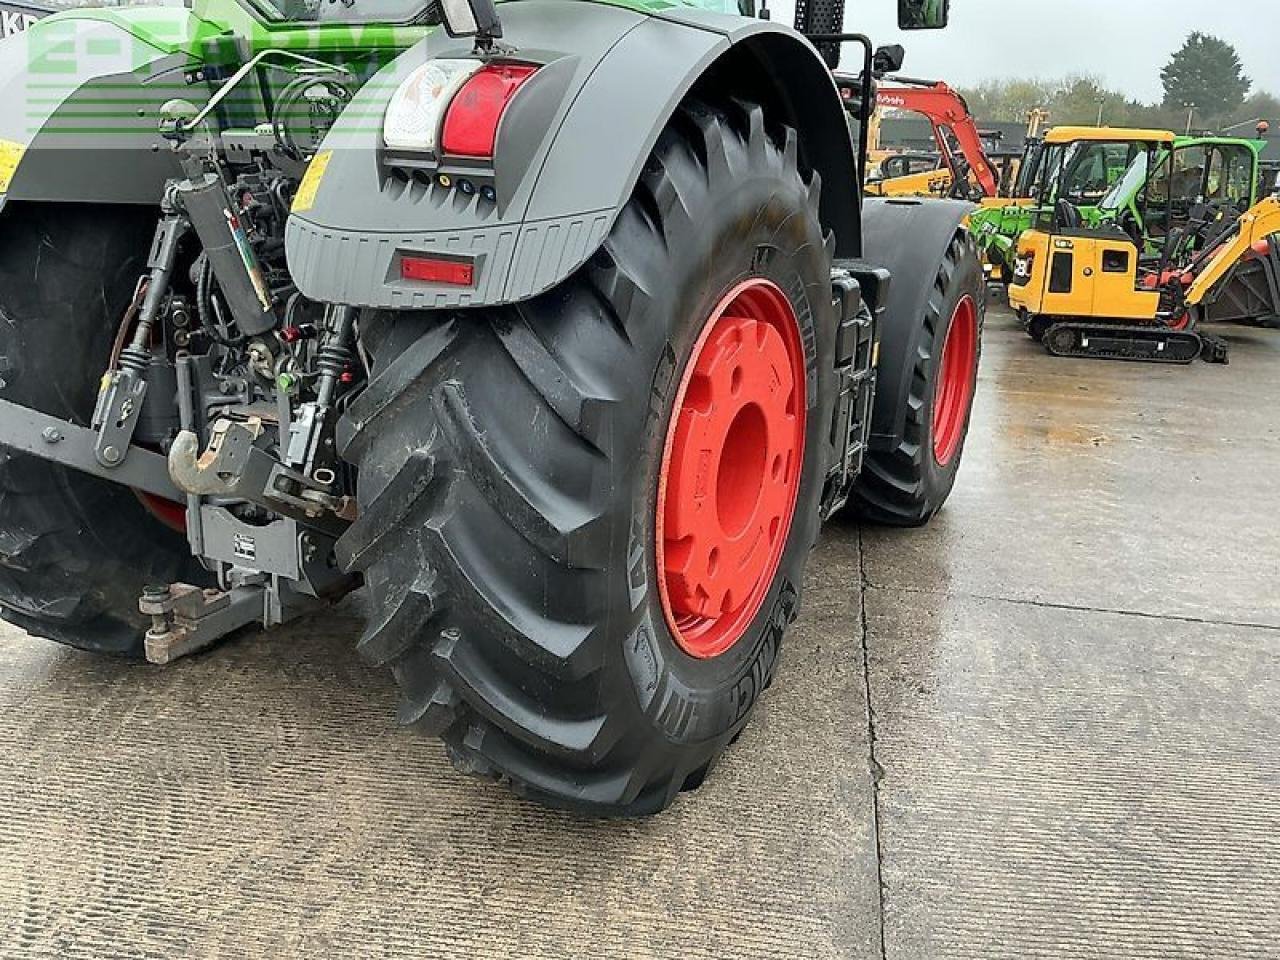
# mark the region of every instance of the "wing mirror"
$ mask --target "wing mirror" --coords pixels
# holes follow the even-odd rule
[[[447,33],[453,38],[476,37],[478,47],[487,48],[492,45],[493,40],[502,36],[501,23],[493,0],[439,0],[442,19]]]
[[[903,46],[895,44],[882,46],[876,49],[873,58],[873,72],[876,77],[880,77],[897,72],[902,68],[905,58],[905,50]]]
[[[898,0],[898,25],[901,30],[943,29],[948,25],[950,0]]]

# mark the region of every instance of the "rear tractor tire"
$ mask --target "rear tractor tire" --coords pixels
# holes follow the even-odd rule
[[[341,560],[366,578],[375,614],[360,647],[367,659],[390,666],[404,693],[400,719],[442,737],[456,767],[508,783],[522,796],[599,815],[649,815],[701,782],[742,728],[774,672],[783,633],[796,614],[805,562],[817,535],[835,389],[829,249],[818,219],[818,183],[798,171],[795,131],[768,128],[761,107],[687,104],[663,132],[638,185],[601,251],[573,277],[542,297],[515,306],[453,313],[365,315],[361,335],[374,363],[371,381],[339,426],[339,445],[359,470],[359,519],[338,546]]]
[[[968,230],[958,229],[935,275],[923,315],[891,322],[916,322],[920,327],[906,404],[905,428],[902,439],[892,450],[869,450],[851,504],[858,519],[884,525],[911,527],[924,525],[945,503],[954,485],[965,444],[977,382],[985,308],[985,283],[979,258]]]
[[[35,635],[80,648],[103,652],[140,654],[147,621],[136,609],[144,584],[181,580],[202,583],[207,576],[191,558],[185,538],[157,519],[128,488],[0,447],[0,616]],[[69,204],[11,204],[0,223],[0,397],[85,426],[89,422],[114,335],[143,270],[157,214],[147,208],[108,208]]]

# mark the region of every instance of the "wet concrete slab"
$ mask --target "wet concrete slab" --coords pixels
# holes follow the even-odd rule
[[[1280,630],[1173,621],[1121,614],[1069,611],[1006,601],[871,589],[867,601],[876,760],[883,772],[878,791],[887,956],[894,958],[1273,958],[1280,955]]]
[[[0,957],[142,957],[720,958],[876,957],[881,933],[857,580],[825,588],[792,633],[778,680],[764,698],[757,718],[706,786],[660,817],[641,822],[588,822],[533,806],[452,771],[438,743],[393,726],[395,696],[389,678],[360,664],[352,650],[362,611],[350,602],[335,616],[240,640],[164,670],[101,659],[28,638],[7,627],[0,639]],[[818,580],[851,563],[845,543],[824,547]]]
[[[959,484],[947,508],[926,531],[865,531],[866,609],[884,904],[885,950],[889,958],[1228,958],[1280,956],[1280,595],[1280,522],[1276,505],[1280,489],[1280,331],[1235,331],[1231,366],[1172,368],[1050,359],[998,312],[988,330],[979,404]]]
[[[1280,331],[1223,328],[1232,343],[1231,364],[1176,366],[1051,358],[1002,311],[994,311],[988,324],[975,417],[958,483],[948,504],[925,531],[867,531],[868,571],[873,582],[884,586],[1015,598],[1071,605],[1280,626],[1280,511]]]
[[[95,658],[0,630],[0,957],[358,957],[885,958],[1280,956],[1280,747],[1280,617],[1279,468],[1280,332],[1239,333],[1231,367],[1174,369],[1049,359],[998,312],[991,320],[971,445],[952,501],[931,527],[916,532],[829,528],[810,567],[805,608],[755,720],[712,779],[661,817],[637,823],[593,823],[538,808],[452,772],[436,743],[395,727],[392,682],[351,652],[364,615],[358,602],[276,633],[253,634],[165,670]]]

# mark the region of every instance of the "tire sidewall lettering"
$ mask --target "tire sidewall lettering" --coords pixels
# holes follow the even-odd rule
[[[648,718],[670,740],[688,743],[724,737],[742,725],[776,668],[783,634],[797,614],[800,580],[810,545],[826,462],[826,440],[832,391],[822,375],[821,351],[834,352],[834,321],[824,337],[817,321],[823,305],[813,303],[812,290],[826,290],[830,275],[803,268],[806,243],[790,251],[770,241],[743,248],[737,269],[722,261],[710,271],[713,281],[703,288],[695,318],[668,318],[670,333],[657,356],[646,405],[646,422],[642,431],[644,450],[632,466],[637,468],[626,552],[630,610],[636,618],[622,650],[640,706]],[[796,512],[776,579],[755,621],[734,648],[711,660],[695,660],[679,649],[665,622],[658,595],[654,527],[658,467],[669,424],[671,399],[706,316],[726,291],[754,275],[775,281],[793,303],[805,357],[807,414],[805,466]]]

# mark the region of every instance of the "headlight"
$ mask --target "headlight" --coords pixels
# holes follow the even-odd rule
[[[483,65],[481,61],[469,59],[434,59],[417,68],[400,83],[387,108],[383,125],[383,141],[388,148],[424,151],[435,151],[443,113],[457,92]]]

